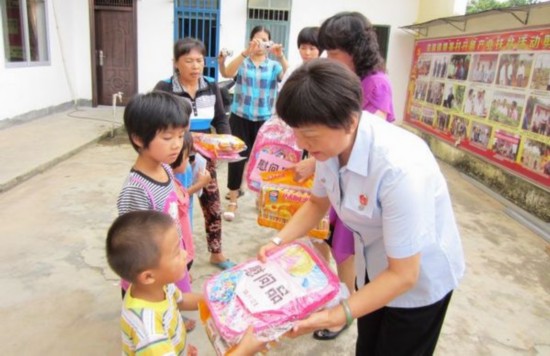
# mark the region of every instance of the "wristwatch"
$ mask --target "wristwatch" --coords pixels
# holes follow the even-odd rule
[[[283,241],[280,237],[276,236],[277,237],[272,238],[272,240],[271,240],[276,246],[280,246],[281,245]]]

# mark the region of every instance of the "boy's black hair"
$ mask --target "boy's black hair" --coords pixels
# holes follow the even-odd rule
[[[316,47],[319,51],[320,54],[322,51],[319,44],[318,39],[319,31],[320,27],[305,27],[299,32],[297,40],[297,44],[298,48],[303,44],[308,44]]]
[[[194,145],[193,137],[191,131],[187,130],[184,134],[182,149],[181,150],[175,161],[170,164],[173,170],[174,169],[175,169],[181,165],[183,160],[183,156],[184,152],[187,152],[189,156],[193,150],[193,143]]]
[[[318,41],[323,50],[339,49],[351,55],[355,67],[355,71],[358,76],[362,78],[376,71],[385,71],[385,64],[380,52],[376,33],[372,25],[366,17],[360,13],[356,12],[341,12],[331,17],[324,21],[320,28]]]
[[[204,43],[196,38],[186,37],[187,38],[180,39],[175,42],[173,50],[174,54],[174,60],[177,61],[181,56],[189,54],[192,50],[196,50],[206,57],[206,51]]]
[[[352,113],[361,113],[363,93],[359,79],[355,74],[338,62],[326,59],[314,59],[304,64],[292,73],[283,87],[276,103],[277,114],[290,126],[294,128],[313,125],[323,125],[335,129],[348,129],[352,122]]]
[[[265,32],[268,36],[268,40],[271,40],[271,32],[265,26],[261,25],[256,25],[251,31],[250,35],[250,39],[251,41],[254,37],[256,33],[261,32]]]
[[[134,282],[139,274],[147,269],[153,268],[157,266],[160,258],[159,237],[175,224],[173,220],[169,215],[157,211],[147,210],[129,212],[120,216],[116,219],[108,230],[106,242],[106,252],[108,264],[115,273],[122,278],[130,282]]]
[[[189,118],[192,109],[190,103],[185,99],[166,92],[158,91],[154,91],[146,94],[137,94],[129,101],[124,111],[124,123],[131,143],[135,150],[139,153],[139,148],[132,138],[137,137],[141,139],[144,149],[148,148],[150,143],[158,132],[171,128],[186,128],[189,124]]]

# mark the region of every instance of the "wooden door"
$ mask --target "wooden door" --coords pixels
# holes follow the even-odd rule
[[[113,94],[122,92],[122,102],[117,99],[117,105],[125,105],[128,101],[137,91],[137,48],[136,39],[134,1],[126,1],[130,6],[105,6],[105,2],[100,6],[96,5],[94,11],[95,37],[95,56],[94,61],[96,82],[97,105],[112,105],[113,99]]]

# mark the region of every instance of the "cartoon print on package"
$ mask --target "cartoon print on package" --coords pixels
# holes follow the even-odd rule
[[[299,243],[293,243],[276,250],[268,256],[266,264],[255,259],[236,266],[213,277],[206,282],[204,288],[207,304],[218,332],[229,343],[235,344],[250,325],[254,327],[255,334],[262,340],[273,340],[292,328],[295,321],[302,319],[325,305],[336,297],[339,291],[339,282],[337,277],[309,247]]]

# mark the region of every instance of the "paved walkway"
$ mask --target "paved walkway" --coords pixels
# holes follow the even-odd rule
[[[116,276],[107,267],[104,254],[105,231],[116,215],[116,197],[129,168],[136,154],[123,136],[92,143],[100,136],[110,134],[110,122],[87,122],[62,115],[53,116],[0,130],[2,185],[11,184],[11,189],[0,193],[0,240],[0,281],[3,293],[0,298],[0,341],[4,355],[120,355],[120,343],[118,327],[119,293]],[[472,184],[450,166],[440,164],[449,184],[466,254],[467,274],[454,294],[436,353],[440,355],[550,355],[550,260],[547,243],[507,215],[503,205]],[[243,261],[255,255],[259,247],[273,235],[273,230],[257,227],[253,193],[247,193],[239,202],[239,213],[235,221],[223,224],[224,252],[235,261]],[[319,342],[307,336],[294,340],[286,340],[271,355],[353,355],[356,333],[353,327],[335,341]],[[208,261],[200,209],[195,209],[194,228],[197,256],[192,272],[195,289],[199,292],[204,281],[217,271]],[[200,325],[190,336],[190,342],[198,346],[201,356],[214,354]],[[74,114],[108,120],[113,116],[109,109],[100,108]],[[223,195],[227,167],[221,164],[219,174]],[[11,165],[20,167],[6,175],[3,168]],[[12,182],[22,176],[28,179],[16,186]],[[54,162],[60,163],[46,170]]]
[[[51,115],[43,118],[16,124],[0,129],[0,168],[0,192],[7,190],[32,176],[49,168],[53,165],[60,162],[97,141],[101,138],[112,134],[113,129],[122,125],[122,119],[123,108],[117,108],[114,113],[111,107],[89,108],[90,107]]]

